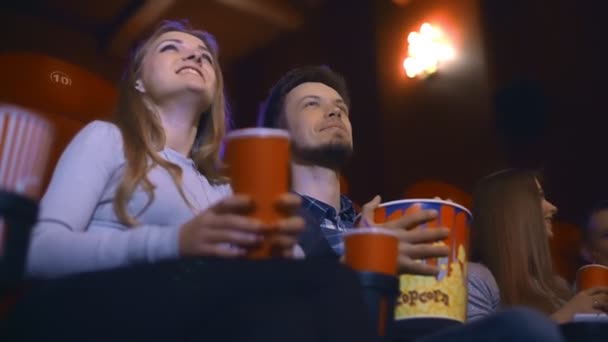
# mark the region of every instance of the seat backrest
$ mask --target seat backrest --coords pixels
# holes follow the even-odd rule
[[[55,126],[55,137],[49,158],[48,170],[53,170],[57,161],[63,150],[76,133],[91,120],[109,118],[115,106],[117,98],[117,92],[115,88],[110,82],[75,64],[47,55],[36,53],[15,51],[0,53],[0,74],[2,78],[0,85],[0,102],[19,105],[33,110],[45,117]],[[48,172],[42,188],[46,188],[52,172]]]

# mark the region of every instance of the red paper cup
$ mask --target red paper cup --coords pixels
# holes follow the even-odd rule
[[[263,128],[246,128],[230,132],[226,137],[225,154],[224,159],[231,182],[234,193],[250,195],[256,203],[256,209],[252,216],[268,224],[273,224],[283,216],[276,207],[277,201],[281,195],[289,191],[289,164],[290,160],[289,135],[286,130]],[[268,232],[268,237],[259,248],[253,249],[248,253],[248,257],[255,259],[271,257],[273,253],[272,232]]]
[[[398,263],[398,239],[396,234],[389,229],[377,228],[361,228],[348,231],[344,234],[345,256],[345,263],[355,271],[366,272],[371,272],[389,275],[396,275]]]
[[[577,271],[576,278],[576,285],[577,291],[581,291],[589,289],[595,287],[608,287],[608,267],[602,265],[596,264],[590,264],[582,267]]]

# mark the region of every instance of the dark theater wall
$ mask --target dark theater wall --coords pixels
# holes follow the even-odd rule
[[[545,173],[547,193],[560,209],[559,217],[577,224],[593,201],[608,198],[608,163],[606,159],[606,132],[608,127],[606,87],[608,51],[605,47],[605,15],[607,5],[602,2],[557,0],[551,2],[551,8],[547,8],[547,2],[539,0],[518,0],[506,2],[486,0],[482,2],[482,9],[490,62],[492,63],[493,87],[498,93],[515,100],[508,117],[505,130],[508,134],[508,157],[512,164],[542,167]]]
[[[385,168],[384,191],[389,198],[403,197],[404,190],[416,182],[425,179],[434,179],[444,181],[469,191],[476,180],[483,175],[504,166],[503,150],[493,131],[493,113],[479,14],[479,2],[474,0],[429,0],[425,1],[411,1],[407,6],[397,6],[388,1],[376,1],[376,16],[377,28],[376,37],[377,67],[379,78],[380,109],[382,120]],[[437,74],[428,79],[409,79],[402,68],[402,60],[407,54],[407,36],[410,31],[418,31],[424,21],[440,26],[452,42],[456,51],[456,59],[441,66]]]

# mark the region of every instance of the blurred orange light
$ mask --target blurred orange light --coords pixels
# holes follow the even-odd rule
[[[455,55],[454,49],[449,41],[440,28],[425,22],[421,26],[418,32],[414,31],[409,34],[407,38],[408,44],[408,56],[403,61],[403,67],[408,77],[413,78],[417,76],[425,77],[437,71],[440,63],[454,59]]]

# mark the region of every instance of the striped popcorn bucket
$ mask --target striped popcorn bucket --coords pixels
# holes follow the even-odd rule
[[[400,294],[397,301],[395,315],[395,320],[405,320],[425,318],[442,319],[460,322],[464,322],[466,318],[467,290],[466,281],[466,267],[468,259],[468,249],[469,229],[472,217],[469,211],[465,208],[452,202],[435,199],[411,199],[384,203],[379,206],[374,213],[376,223],[382,223],[393,220],[416,211],[432,209],[437,211],[438,215],[436,219],[423,225],[422,229],[432,229],[436,227],[444,227],[450,230],[448,238],[435,244],[450,246],[450,254],[446,257],[425,259],[420,261],[427,264],[436,266],[440,269],[438,276],[420,276],[408,274],[400,275]]]
[[[0,103],[0,192],[11,198],[8,202],[14,202],[16,198],[22,198],[26,201],[35,201],[39,199],[43,180],[52,143],[54,130],[51,124],[39,115],[28,109],[13,105]],[[11,215],[11,212],[2,212],[0,216],[0,259],[3,256],[6,248],[8,227],[6,223],[6,215]]]
[[[43,179],[50,150],[53,139],[53,127],[47,120],[27,109],[11,105],[0,104],[0,189],[35,199],[39,198]]]

